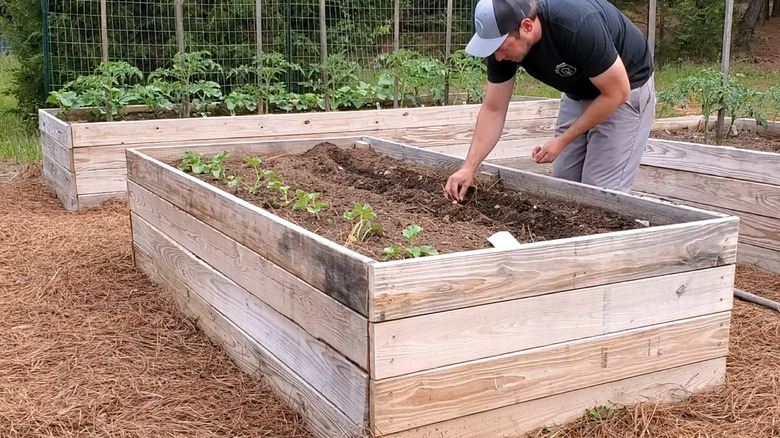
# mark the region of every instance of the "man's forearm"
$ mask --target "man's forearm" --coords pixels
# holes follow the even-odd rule
[[[464,166],[474,171],[493,149],[497,143],[503,129],[506,115],[506,111],[499,111],[489,110],[483,107],[479,113],[474,134]]]

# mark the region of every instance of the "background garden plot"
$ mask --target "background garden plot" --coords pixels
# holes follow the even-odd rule
[[[301,64],[320,62],[320,16],[318,0],[216,0],[168,0],[152,2],[141,0],[96,0],[75,2],[67,0],[44,0],[44,7],[47,11],[44,36],[49,45],[46,55],[49,61],[47,90],[56,90],[80,75],[91,74],[101,60],[124,60],[149,73],[168,64],[176,52],[207,50],[226,70],[250,62],[258,52],[258,41],[262,51],[283,53],[289,61]],[[344,0],[326,2],[325,19],[329,54],[343,53],[349,60],[356,61],[369,70],[377,54],[394,51],[396,0]],[[445,59],[448,1],[428,1],[398,0],[398,43],[400,48],[408,48],[429,56]],[[451,4],[452,28],[451,37],[452,47],[463,48],[472,34],[472,0],[453,0]],[[242,84],[235,78],[223,84],[231,87]],[[298,78],[288,76],[288,83],[294,83]]]

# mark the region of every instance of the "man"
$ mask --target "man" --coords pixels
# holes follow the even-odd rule
[[[553,177],[627,192],[633,185],[654,117],[655,103],[652,55],[644,35],[622,13],[605,0],[480,0],[475,9],[476,34],[465,49],[470,55],[487,58],[488,80],[486,95],[479,113],[469,152],[461,169],[450,176],[445,189],[451,200],[463,200],[477,168],[495,146],[502,132],[513,89],[516,71],[521,65],[531,76],[563,92],[556,127],[556,136],[532,151],[532,159],[537,163],[553,163]]]

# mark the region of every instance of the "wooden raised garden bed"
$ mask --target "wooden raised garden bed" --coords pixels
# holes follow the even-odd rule
[[[780,273],[780,154],[727,147],[654,139],[649,139],[634,190],[644,194],[740,217],[740,241],[738,254],[740,262],[752,264],[765,270]]]
[[[221,151],[268,158],[309,151],[319,140],[127,149],[128,183],[136,264],[175,295],[181,306],[250,373],[258,372],[301,413],[317,436],[467,437],[474,436],[516,436],[525,430],[571,420],[596,405],[675,400],[721,381],[725,372],[739,218],[599,189],[492,165],[483,166],[480,174],[492,184],[499,180],[503,191],[542,197],[550,202],[579,203],[650,223],[627,230],[534,242],[504,249],[483,247],[427,257],[383,262],[334,242],[171,166],[187,150],[211,154]],[[368,146],[391,157],[446,172],[461,165],[456,158],[372,137],[328,139],[345,150]]]
[[[195,144],[210,142],[246,141],[287,137],[361,135],[368,134],[407,140],[399,137],[413,138],[419,144],[441,145],[451,153],[455,153],[443,140],[470,136],[480,105],[459,105],[454,106],[319,113],[256,115],[181,119],[137,120],[112,122],[74,123],[64,122],[60,110],[40,110],[39,115],[45,180],[56,192],[65,208],[72,211],[101,205],[106,200],[126,197],[126,169],[124,150],[130,147]],[[514,136],[527,136],[540,128],[550,133],[560,104],[557,99],[527,99],[511,103],[506,127]],[[70,119],[77,119],[85,110],[71,112]],[[141,110],[132,107],[129,112]]]

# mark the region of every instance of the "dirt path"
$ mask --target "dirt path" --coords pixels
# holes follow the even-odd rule
[[[0,368],[0,437],[309,437],[297,416],[280,402],[260,380],[244,374],[186,318],[176,310],[163,291],[153,285],[133,266],[127,208],[123,203],[110,208],[73,214],[65,212],[42,182],[38,170],[0,184]]]
[[[258,379],[244,375],[198,331],[194,323],[175,310],[169,299],[132,266],[127,208],[123,205],[73,214],[64,211],[36,173],[26,173],[0,186],[0,335],[0,437],[309,437],[297,417],[272,395]],[[763,308],[737,301],[734,306],[727,383],[684,403],[658,406],[644,405],[622,411],[603,421],[582,421],[552,433],[536,433],[540,437],[675,437],[771,437],[780,434],[780,314]],[[780,301],[780,277],[743,268],[738,271],[738,287]]]
[[[742,60],[749,63],[755,64],[760,67],[775,68],[780,68],[780,17],[771,17],[768,21],[758,26],[753,37],[750,50],[745,53],[741,53],[736,56],[736,60]]]

